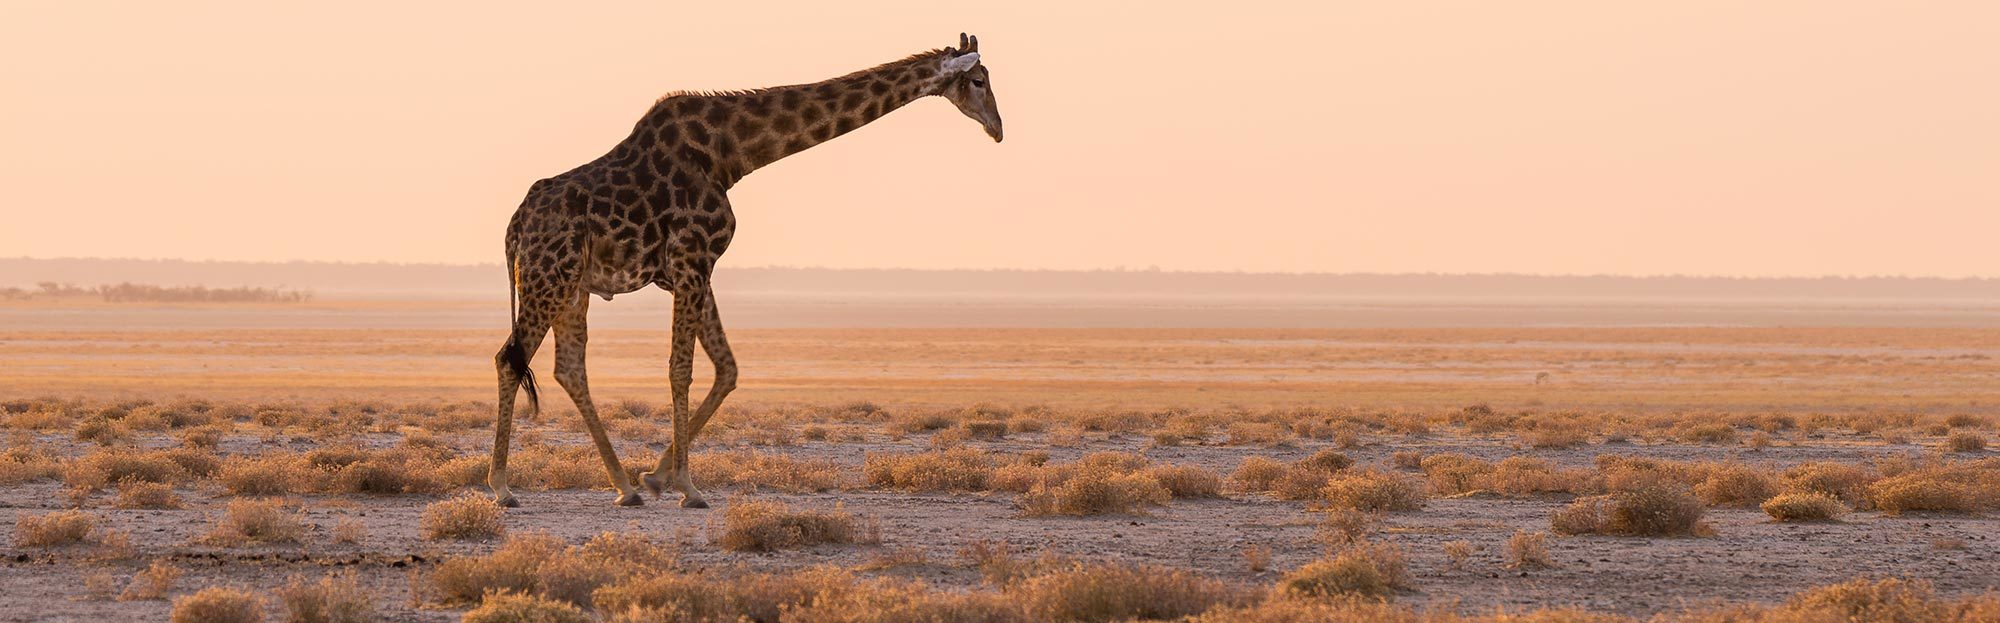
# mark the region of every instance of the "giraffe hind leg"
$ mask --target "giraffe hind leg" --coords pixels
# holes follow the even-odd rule
[[[546,322],[538,323],[528,320],[537,316],[530,313],[517,320],[508,340],[494,358],[499,381],[498,410],[495,426],[495,440],[492,453],[488,481],[495,503],[503,507],[516,507],[520,504],[510,491],[507,467],[516,397],[521,389],[526,388],[531,409],[539,414],[538,389],[535,384],[529,365],[548,328]]]

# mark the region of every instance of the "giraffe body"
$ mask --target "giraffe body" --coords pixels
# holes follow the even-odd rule
[[[686,470],[688,446],[734,387],[738,372],[709,283],[714,267],[736,232],[727,190],[755,169],[853,130],[921,97],[943,94],[999,142],[1002,128],[984,66],[979,65],[976,39],[961,35],[960,47],[936,50],[819,83],[738,92],[673,94],[659,100],[609,153],[573,170],[534,183],[508,225],[505,240],[514,304],[512,333],[495,359],[499,377],[499,408],[489,485],[502,506],[518,504],[508,487],[507,462],[516,394],[525,385],[533,408],[539,408],[535,384],[527,366],[551,329],[555,338],[555,378],[574,401],[624,506],[644,503],[619,462],[589,396],[585,366],[589,295],[606,299],[654,285],[673,293],[674,307],[669,368],[675,436],[655,467],[639,481],[657,495],[670,485],[683,494],[682,506],[706,507]],[[715,368],[714,384],[698,408],[689,410],[694,346],[698,340]]]

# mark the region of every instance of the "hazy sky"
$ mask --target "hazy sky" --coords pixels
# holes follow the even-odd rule
[[[203,259],[499,262],[503,226],[529,184],[604,154],[658,95],[673,89],[754,87],[816,81],[978,35],[1007,126],[998,146],[942,99],[923,100],[852,134],[755,173],[731,193],[741,225],[726,263],[741,266],[1103,268],[1118,266],[1202,270],[1797,275],[1847,274],[2000,275],[2000,2],[1577,1],[1573,2],[923,2],[740,3],[272,2],[8,2],[0,5],[0,255],[158,257]]]

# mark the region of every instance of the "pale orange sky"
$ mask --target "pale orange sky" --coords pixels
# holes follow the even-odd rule
[[[741,226],[725,264],[940,268],[1160,268],[1196,270],[1786,275],[1887,274],[2000,277],[2000,4],[1989,2],[1646,2],[1047,3],[921,1],[835,9],[836,3],[549,3],[13,2],[0,5],[0,186],[0,255],[276,260],[499,262],[503,225],[530,183],[602,155],[658,95],[673,89],[754,87],[816,81],[980,34],[1008,138],[997,146],[942,99],[923,100],[861,130],[755,173],[731,192]]]

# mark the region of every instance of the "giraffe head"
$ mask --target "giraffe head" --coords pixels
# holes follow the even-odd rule
[[[1003,139],[1002,124],[987,68],[980,62],[977,38],[961,32],[960,46],[949,51],[941,63],[941,72],[944,78],[939,91],[966,116],[981,123],[986,133],[998,143]]]

